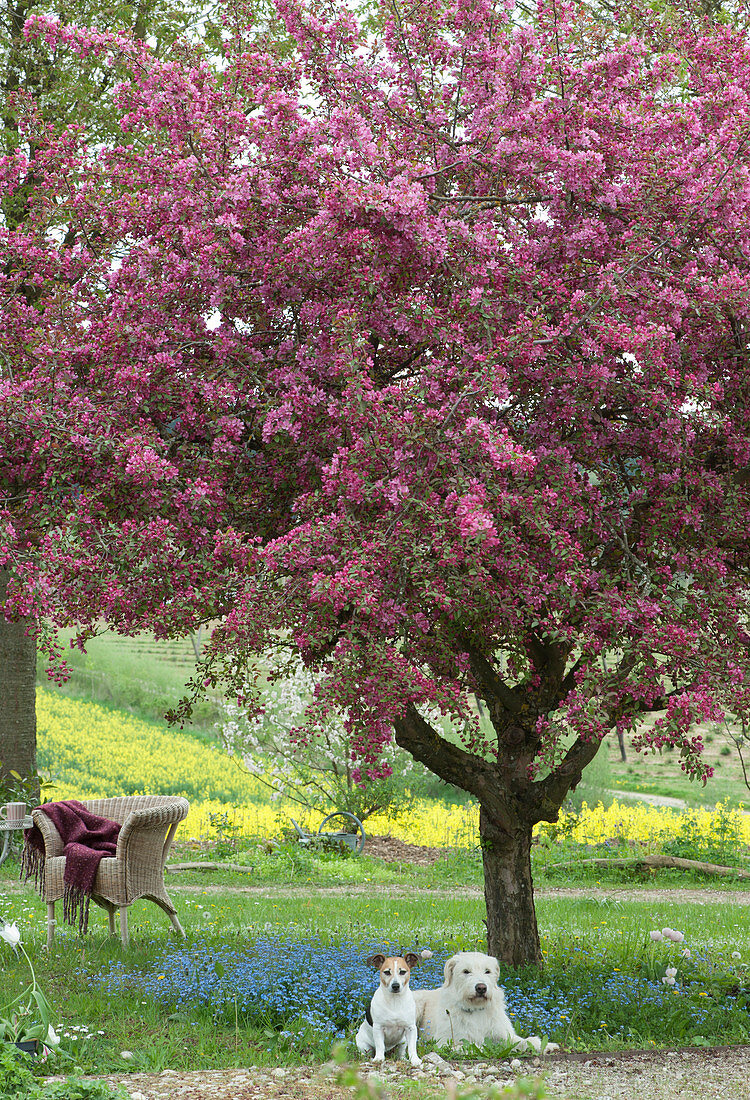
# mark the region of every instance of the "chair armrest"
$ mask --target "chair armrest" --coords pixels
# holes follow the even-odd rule
[[[145,844],[161,855],[166,833],[173,834],[175,827],[188,815],[189,803],[185,798],[175,797],[168,804],[138,809],[131,812],[127,817],[120,830],[117,843],[116,859],[126,858],[130,844],[137,840],[140,849]],[[164,860],[167,852],[163,851]]]
[[[35,808],[31,812],[32,821],[41,834],[44,842],[45,852],[45,859],[63,855],[64,846],[58,830],[46,813],[39,808]]]

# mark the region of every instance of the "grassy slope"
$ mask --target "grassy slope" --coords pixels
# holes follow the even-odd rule
[[[732,741],[726,733],[703,726],[700,730],[705,744],[704,758],[714,769],[714,774],[704,787],[699,783],[689,782],[681,768],[679,752],[666,750],[660,753],[645,755],[626,748],[627,762],[621,762],[619,747],[614,737],[609,738],[606,748],[609,771],[609,784],[612,790],[647,794],[682,799],[692,806],[707,805],[711,806],[728,799],[732,806],[750,802],[750,793],[744,782],[740,762]]]
[[[88,642],[86,654],[72,648],[66,652],[65,658],[71,670],[71,677],[62,690],[67,694],[122,709],[143,718],[161,720],[165,712],[176,704],[184,693],[186,683],[195,673],[196,661],[194,648],[189,638],[167,641],[157,641],[149,634],[129,639],[107,631]],[[220,696],[211,695],[197,707],[193,722],[184,732],[204,739],[213,737],[213,725],[220,716]],[[47,678],[41,668],[39,682],[47,686]],[[62,638],[65,642],[73,632],[66,632]],[[200,652],[200,639],[195,639]]]

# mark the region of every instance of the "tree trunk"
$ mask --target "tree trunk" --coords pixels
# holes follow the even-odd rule
[[[541,966],[542,958],[534,902],[530,859],[533,823],[520,821],[511,833],[495,824],[482,806],[480,810],[480,840],[482,848],[487,916],[488,953],[514,967]]]
[[[0,716],[0,786],[8,777],[12,769],[24,777],[36,774],[36,716],[35,707],[37,650],[33,623],[28,620],[10,620],[5,617],[4,611],[7,587],[10,575],[7,569],[0,568],[0,697],[3,701]]]
[[[621,762],[627,762],[626,750],[625,745],[624,739],[624,735],[622,730],[618,729],[617,732],[618,741],[621,755]]]

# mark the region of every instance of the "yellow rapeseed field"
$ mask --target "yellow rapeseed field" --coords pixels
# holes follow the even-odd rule
[[[296,805],[275,801],[260,780],[243,772],[222,750],[160,725],[93,703],[72,699],[60,693],[40,688],[37,697],[39,768],[49,773],[56,787],[50,796],[55,799],[108,797],[141,793],[185,795],[192,806],[181,835],[199,837],[210,833],[210,815],[224,815],[246,835],[274,836],[288,823],[290,814],[314,830],[319,822]],[[572,839],[593,844],[618,836],[654,849],[680,831],[685,812],[662,807],[617,803],[605,810],[600,802],[569,821]],[[376,816],[368,819],[366,829],[373,834],[390,834],[411,843],[430,846],[468,848],[478,843],[478,809],[474,806],[458,806],[422,800],[403,823]],[[716,832],[720,811],[700,810],[690,812],[694,832],[707,838]],[[750,844],[750,817],[735,811],[731,815],[744,842]]]

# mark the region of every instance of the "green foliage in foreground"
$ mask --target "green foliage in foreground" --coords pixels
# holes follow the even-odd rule
[[[113,1087],[101,1081],[82,1080],[79,1076],[71,1076],[61,1081],[49,1082],[36,1076],[33,1072],[37,1065],[29,1055],[19,1051],[10,1044],[0,1044],[0,1098],[10,1100],[119,1100],[127,1100],[127,1093],[123,1087]]]

